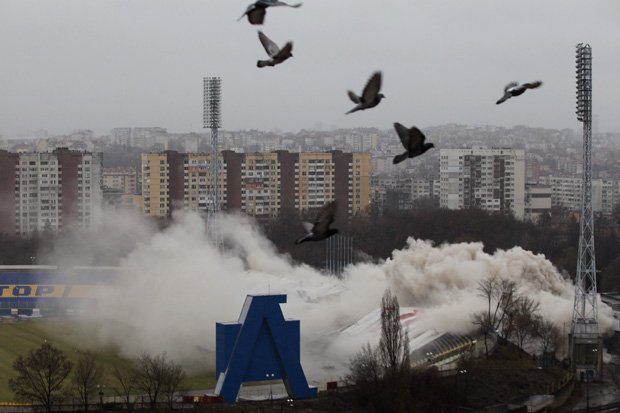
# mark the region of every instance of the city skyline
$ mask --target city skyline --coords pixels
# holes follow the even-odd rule
[[[620,122],[614,115],[618,93],[617,71],[620,61],[613,39],[620,35],[616,22],[620,5],[612,1],[589,3],[581,1],[515,2],[470,1],[465,4],[454,0],[409,2],[394,0],[380,7],[375,2],[346,0],[333,4],[323,0],[307,1],[300,9],[271,9],[261,29],[278,43],[293,40],[293,58],[275,68],[256,69],[255,62],[264,56],[253,25],[237,20],[249,2],[213,1],[187,1],[180,4],[167,1],[95,1],[87,3],[69,0],[48,3],[7,0],[0,7],[0,49],[5,57],[0,67],[0,135],[7,137],[31,136],[38,128],[57,135],[76,129],[91,129],[100,134],[122,126],[159,125],[172,130],[202,131],[202,77],[220,75],[223,79],[223,127],[228,130],[251,129],[295,131],[302,129],[373,127],[387,130],[394,121],[421,127],[450,123],[512,125],[525,124],[538,127],[576,129],[574,79],[574,45],[580,42],[590,43],[594,51],[594,115],[598,117],[600,131],[620,130]],[[344,116],[350,105],[345,90],[358,91],[374,70],[383,70],[385,101],[372,110]],[[496,108],[495,102],[507,82],[539,80],[544,81],[543,87]]]

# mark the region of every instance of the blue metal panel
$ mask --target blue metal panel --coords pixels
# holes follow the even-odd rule
[[[95,297],[95,292],[98,286],[111,284],[117,279],[120,268],[105,267],[47,268],[26,268],[3,266],[0,270],[0,309],[26,309],[39,308],[43,314],[56,313],[60,309],[73,309],[86,308],[93,305]]]
[[[282,379],[287,389],[289,396],[295,399],[313,398],[317,396],[317,388],[309,387],[300,363],[300,324],[298,320],[285,320],[279,304],[286,302],[286,295],[247,295],[238,323],[216,324],[216,372],[218,379],[215,393],[222,396],[227,403],[235,403],[241,383],[245,381],[264,381]]]

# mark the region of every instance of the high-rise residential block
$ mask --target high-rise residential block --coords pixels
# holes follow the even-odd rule
[[[566,177],[552,176],[547,179],[551,188],[552,200],[552,205],[565,208],[572,211],[579,211],[581,207],[582,185],[582,177]],[[593,211],[602,213],[605,215],[611,215],[614,207],[620,203],[620,181],[609,179],[591,179],[591,199]]]
[[[224,150],[220,159],[220,202],[223,209],[240,211],[259,218],[276,216],[283,209],[302,211],[321,207],[328,202],[336,199],[339,203],[338,216],[345,216],[365,211],[370,202],[370,153],[343,153],[339,151],[325,152],[291,153],[284,151],[261,153],[240,153]],[[210,200],[210,154],[178,154],[173,151],[159,153],[142,154],[142,174],[143,212],[149,216],[166,217],[176,208],[199,211],[207,211]],[[182,177],[173,178],[171,159],[184,164],[184,172]],[[173,194],[179,187],[183,190],[182,203],[176,203]]]
[[[209,208],[211,188],[211,154],[192,154],[185,155],[184,162],[184,181],[183,179],[184,190],[183,207],[189,210],[206,212]],[[219,196],[222,203],[226,203],[226,167],[220,156],[219,162],[222,164],[219,169]]]
[[[451,209],[478,208],[490,211],[512,211],[517,219],[523,219],[524,213],[525,168],[524,159],[524,151],[518,149],[492,148],[470,148],[466,149],[440,149],[440,207]]]
[[[65,148],[59,148],[52,152],[11,154],[5,151],[0,152],[0,232],[12,234],[27,235],[37,231],[49,230],[56,232],[73,225],[83,228],[88,228],[94,223],[102,198],[102,157],[100,153],[94,153],[71,151]]]

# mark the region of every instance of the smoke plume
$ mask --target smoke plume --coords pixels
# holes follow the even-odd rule
[[[405,248],[393,252],[392,257],[380,263],[362,263],[348,267],[342,280],[328,276],[308,266],[293,263],[288,256],[279,255],[250,218],[238,215],[222,215],[215,226],[226,246],[221,252],[212,245],[203,219],[193,212],[176,216],[174,224],[160,232],[137,228],[134,233],[144,235],[141,240],[121,261],[122,274],[117,283],[101,290],[97,314],[100,340],[118,345],[123,355],[131,357],[141,352],[159,353],[163,351],[186,366],[201,370],[212,369],[214,364],[215,322],[237,320],[247,294],[286,293],[289,301],[281,307],[286,318],[301,319],[302,362],[311,380],[321,380],[335,372],[325,373],[324,366],[344,366],[367,340],[374,344],[379,338],[375,335],[344,336],[336,333],[377,308],[386,288],[397,294],[401,307],[415,307],[421,309],[416,322],[419,327],[449,332],[464,333],[473,331],[472,314],[483,309],[484,303],[477,289],[479,281],[486,277],[496,275],[515,281],[520,292],[539,302],[544,317],[569,329],[573,308],[574,288],[545,257],[518,248],[486,254],[481,243],[465,243],[435,246],[429,242],[410,238]],[[611,326],[609,308],[601,304],[600,315],[601,328]],[[126,231],[132,226],[126,222]]]

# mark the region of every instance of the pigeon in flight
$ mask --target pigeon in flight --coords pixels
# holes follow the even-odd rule
[[[258,37],[264,48],[267,53],[271,58],[270,60],[257,60],[257,67],[261,68],[267,66],[274,66],[281,63],[286,60],[290,57],[292,57],[292,42],[287,42],[281,50],[271,39],[269,39],[262,31],[258,31]]]
[[[521,95],[528,89],[534,89],[540,87],[543,83],[540,81],[535,81],[530,83],[525,83],[520,85],[516,82],[512,82],[507,85],[504,89],[504,93],[503,97],[498,100],[495,104],[500,104],[512,97]]]
[[[365,86],[361,96],[358,96],[353,92],[349,90],[348,95],[353,102],[357,104],[354,108],[347,112],[346,114],[375,107],[380,103],[381,99],[386,97],[382,93],[378,93],[381,87],[382,75],[380,71],[376,71],[370,78]]]
[[[394,157],[393,164],[397,164],[409,158],[412,158],[421,155],[434,146],[434,143],[425,143],[425,136],[417,127],[407,128],[399,123],[394,123],[394,127],[402,143],[406,150],[407,151]]]
[[[259,0],[248,6],[248,7],[242,16],[237,20],[240,20],[247,15],[248,21],[253,25],[262,25],[266,14],[266,8],[274,6],[286,6],[296,8],[300,7],[302,3],[291,5],[281,1],[277,0]]]
[[[300,244],[307,241],[317,241],[325,239],[339,232],[338,229],[328,228],[333,222],[337,207],[337,201],[332,201],[324,206],[318,215],[314,224],[307,222],[302,222],[303,227],[307,233],[295,241],[295,244]]]

